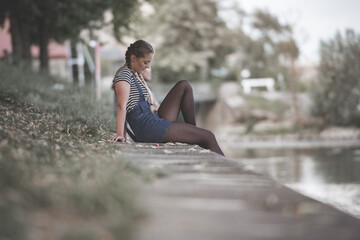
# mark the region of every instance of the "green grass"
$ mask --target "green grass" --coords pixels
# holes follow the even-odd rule
[[[59,80],[49,76],[18,69],[9,65],[0,63],[0,228],[0,239],[131,239],[136,221],[143,215],[136,197],[137,186],[147,179],[152,177],[151,173],[146,173],[119,158],[118,147],[108,142],[115,124],[111,102],[95,101],[90,89],[76,87],[71,84],[65,84],[65,89],[61,91],[52,88]]]

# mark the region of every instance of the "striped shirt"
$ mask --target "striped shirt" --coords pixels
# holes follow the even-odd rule
[[[128,112],[134,108],[139,102],[140,97],[140,93],[131,71],[128,67],[122,67],[117,70],[113,80],[113,85],[114,87],[116,83],[120,81],[125,81],[129,83],[130,85],[130,91],[129,98],[127,103],[126,110]],[[143,92],[145,99],[149,98],[148,97],[148,93],[146,89],[141,82],[142,81],[137,80],[139,83]]]

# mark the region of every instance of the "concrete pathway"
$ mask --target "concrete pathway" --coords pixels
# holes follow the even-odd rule
[[[248,240],[270,239],[283,240],[311,239],[322,240],[360,240],[360,220],[346,214],[338,210],[297,193],[269,178],[244,169],[240,163],[192,145],[176,144],[167,144],[163,145],[134,143],[132,144],[120,144],[121,154],[124,158],[147,170],[156,171],[160,177],[150,184],[145,185],[140,193],[147,215],[137,228],[135,239],[140,240],[235,240],[243,239]]]

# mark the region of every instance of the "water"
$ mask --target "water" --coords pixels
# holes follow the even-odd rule
[[[277,149],[243,149],[231,150],[228,156],[233,159],[237,159],[245,164],[246,168],[268,175],[289,187],[308,196],[331,205],[356,217],[360,218],[360,148],[324,148],[320,149],[287,149],[283,150]]]

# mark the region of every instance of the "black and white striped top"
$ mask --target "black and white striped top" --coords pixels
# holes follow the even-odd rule
[[[113,85],[114,87],[116,83],[120,81],[125,81],[129,83],[130,85],[130,89],[129,100],[128,100],[126,108],[127,112],[131,110],[139,103],[140,93],[137,86],[132,74],[131,70],[127,67],[122,67],[117,70],[113,80]],[[146,89],[143,85],[141,81],[138,80],[139,83],[142,89],[144,95],[146,100],[148,97],[148,93]]]

